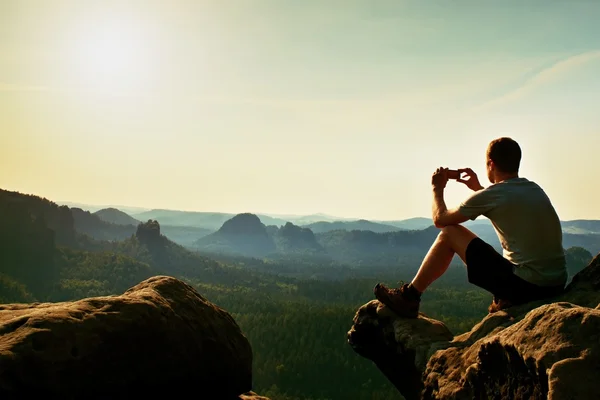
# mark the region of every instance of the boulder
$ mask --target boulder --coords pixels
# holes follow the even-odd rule
[[[52,398],[118,398],[165,394],[175,397],[189,393],[201,393],[206,398],[235,399],[252,389],[252,351],[249,343],[230,314],[211,303],[182,281],[166,276],[157,276],[146,280],[120,295],[85,299],[73,302],[0,305],[0,399],[31,398],[36,395]]]
[[[582,399],[600,399],[600,385],[596,380],[600,375],[600,254],[588,266],[576,275],[563,294],[547,301],[537,301],[489,314],[469,332],[454,337],[442,322],[431,319],[421,313],[417,319],[400,318],[376,300],[363,305],[356,313],[353,326],[348,333],[348,342],[357,353],[372,360],[406,399]]]

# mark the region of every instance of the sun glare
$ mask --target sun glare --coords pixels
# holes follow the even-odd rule
[[[155,58],[152,51],[153,45],[152,41],[138,21],[124,21],[115,18],[89,23],[78,27],[71,51],[77,80],[86,87],[98,89],[123,91],[143,88],[155,74]]]

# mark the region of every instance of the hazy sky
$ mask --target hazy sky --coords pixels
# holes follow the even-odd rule
[[[547,191],[562,219],[600,218],[600,165],[597,161],[600,147],[600,1],[370,0],[195,0],[122,2],[116,1],[1,0],[0,5],[0,188],[41,195],[53,200],[206,211],[304,214],[322,212],[339,216],[384,219],[429,216],[431,204],[430,176],[437,166],[474,168],[485,186],[485,145],[497,136],[511,136],[521,144],[524,154],[520,175],[539,183]],[[446,198],[451,207],[469,193],[462,185],[450,182]]]

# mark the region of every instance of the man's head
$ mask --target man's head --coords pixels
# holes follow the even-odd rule
[[[488,146],[486,154],[487,175],[491,183],[496,183],[513,177],[517,177],[521,158],[521,149],[517,142],[510,138],[506,137],[502,137],[492,141]]]

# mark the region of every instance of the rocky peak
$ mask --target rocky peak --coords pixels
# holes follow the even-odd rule
[[[157,243],[160,239],[161,235],[160,230],[160,224],[155,220],[149,220],[144,223],[140,223],[137,228],[136,236],[141,242],[146,243]]]
[[[348,342],[357,353],[372,360],[403,395],[407,399],[573,399],[600,399],[600,387],[597,383],[600,361],[600,272],[600,254],[589,265],[575,276],[564,293],[548,302],[533,302],[488,315],[470,331],[454,337],[443,323],[429,318],[422,313],[417,319],[400,318],[376,300],[363,305],[356,313],[353,326],[348,333]]]
[[[286,237],[291,239],[310,240],[314,240],[314,235],[312,231],[307,228],[303,228],[294,224],[288,221],[285,225],[280,228],[279,233],[281,236]]]
[[[219,230],[219,233],[239,235],[267,235],[266,227],[255,214],[247,213],[241,213],[226,221]]]
[[[288,222],[278,230],[276,237],[278,250],[283,252],[312,250],[310,251],[321,251],[322,247],[318,243],[312,230],[308,228],[303,228],[290,222]]]

